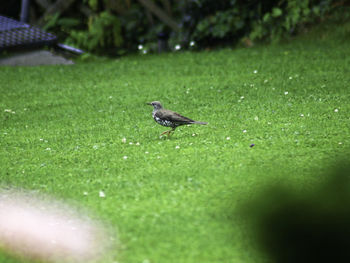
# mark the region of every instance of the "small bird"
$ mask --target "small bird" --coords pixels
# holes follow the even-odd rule
[[[189,124],[196,124],[205,125],[208,123],[206,122],[201,122],[190,119],[170,110],[164,109],[159,101],[155,101],[146,104],[153,106],[154,108],[152,114],[152,116],[157,123],[163,126],[170,127],[173,129],[164,132],[160,135],[167,134],[168,136],[179,126]]]

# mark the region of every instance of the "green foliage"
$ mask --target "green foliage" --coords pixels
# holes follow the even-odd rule
[[[77,45],[84,50],[97,54],[106,54],[115,55],[137,50],[138,45],[142,44],[149,51],[157,51],[158,35],[168,35],[172,50],[176,44],[181,44],[182,48],[188,46],[192,40],[196,43],[195,47],[200,48],[222,44],[234,45],[242,40],[251,43],[258,41],[274,42],[297,34],[305,27],[323,19],[330,13],[337,9],[332,5],[335,0],[303,0],[261,1],[257,0],[247,1],[230,0],[226,1],[198,0],[194,1],[182,0],[171,2],[172,19],[178,22],[181,28],[180,32],[174,32],[165,24],[136,0],[83,0],[84,10],[82,12],[81,3],[77,0],[69,13],[53,15],[47,22],[45,29],[54,31],[69,44]],[[165,1],[155,0],[154,3],[165,10],[163,5]],[[340,3],[340,8],[345,7],[345,4]],[[80,19],[83,15],[87,19]]]
[[[119,19],[115,16],[111,14],[107,11],[103,11],[97,15],[89,17],[88,24],[88,30],[72,30],[70,33],[70,38],[67,39],[67,42],[73,42],[75,43],[84,49],[97,52],[105,50],[105,49],[121,47],[123,43],[123,39],[121,33],[121,25]]]
[[[252,22],[252,28],[249,35],[252,40],[261,40],[263,39],[271,41],[276,41],[297,32],[299,28],[305,25],[305,24],[314,22],[324,16],[330,8],[331,1],[325,1],[317,2],[306,0],[290,0],[288,1],[282,1],[275,7],[273,7],[271,11],[264,14],[262,19],[258,20]]]

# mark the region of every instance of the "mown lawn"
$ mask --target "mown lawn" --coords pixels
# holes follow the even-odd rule
[[[246,195],[254,194],[255,188],[272,180],[289,180],[303,187],[318,181],[317,174],[336,158],[349,152],[350,108],[350,66],[349,24],[323,28],[285,44],[193,53],[183,52],[160,55],[130,56],[119,59],[90,62],[80,62],[72,66],[0,67],[0,186],[34,190],[86,207],[98,218],[112,225],[120,242],[115,248],[117,255],[114,260],[120,263],[163,262],[265,262],[260,256],[248,249],[249,245],[244,240],[241,221],[235,219],[235,208]],[[158,99],[167,107],[193,119],[208,122],[207,126],[185,126],[178,128],[170,139],[158,137],[167,128],[157,125],[151,117],[152,108],[145,103]],[[4,254],[0,254],[0,262],[18,262]],[[99,196],[100,190],[106,194],[104,198]]]

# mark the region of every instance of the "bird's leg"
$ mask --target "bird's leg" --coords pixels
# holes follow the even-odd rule
[[[163,132],[159,135],[161,136],[165,134],[168,134],[169,136],[169,132],[172,130],[168,130]]]
[[[176,127],[173,127],[172,129],[168,131],[168,138],[171,134],[171,133],[175,131]]]

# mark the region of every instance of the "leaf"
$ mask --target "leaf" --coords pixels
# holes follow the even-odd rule
[[[283,12],[282,11],[280,8],[276,8],[276,7],[272,9],[272,17],[277,17],[281,16]]]

